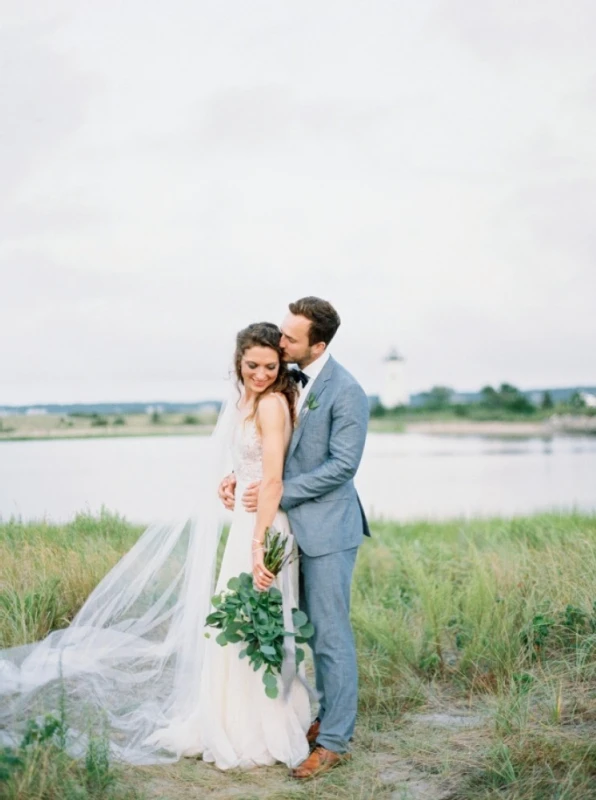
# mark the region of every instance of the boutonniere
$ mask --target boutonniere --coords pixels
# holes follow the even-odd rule
[[[306,410],[314,410],[320,406],[316,399],[312,391],[308,396],[306,400],[305,407],[306,405]]]

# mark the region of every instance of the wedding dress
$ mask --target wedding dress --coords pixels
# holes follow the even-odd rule
[[[205,726],[197,725],[198,738],[196,747],[187,753],[203,752],[203,760],[214,762],[221,769],[273,764],[278,761],[295,767],[307,757],[309,750],[305,735],[310,723],[310,703],[307,690],[301,681],[295,679],[287,698],[281,691],[276,699],[270,699],[265,695],[260,671],[256,673],[246,659],[239,659],[238,654],[242,644],[219,646],[213,636],[208,642],[206,660],[201,682],[201,694],[198,717],[209,722]],[[252,572],[252,539],[256,514],[245,511],[240,499],[247,485],[262,478],[262,447],[255,421],[240,417],[234,431],[232,450],[234,471],[237,479],[235,510],[218,580],[217,592],[225,590],[228,580],[242,572]],[[296,558],[284,568],[289,572],[277,576],[275,584],[283,594],[283,603],[291,609],[298,606],[298,564]],[[287,516],[279,510],[272,525],[284,535],[291,537]],[[291,433],[289,413],[286,426],[287,446]]]
[[[68,726],[66,747],[76,758],[84,755],[90,736],[107,735],[113,756],[132,764],[172,763],[182,756],[199,755],[223,769],[269,765],[279,761],[294,767],[308,755],[306,734],[310,721],[310,701],[302,674],[295,675],[287,690],[274,699],[266,697],[260,672],[254,672],[246,659],[238,659],[239,644],[217,645],[215,637],[205,638],[205,619],[211,608],[217,549],[223,520],[216,489],[230,454],[237,479],[236,504],[215,591],[224,590],[230,578],[252,570],[252,539],[256,515],[245,511],[239,499],[248,483],[262,478],[262,448],[255,420],[246,420],[232,401],[222,415],[211,439],[210,484],[200,488],[202,501],[196,518],[182,523],[154,523],[97,586],[67,629],[52,632],[43,641],[0,651],[0,745],[17,745],[28,721],[43,714],[64,715]],[[298,564],[296,559],[286,565],[274,583],[282,593],[285,612],[298,605]],[[287,516],[279,511],[273,525],[291,538]],[[292,434],[287,406],[286,443]]]

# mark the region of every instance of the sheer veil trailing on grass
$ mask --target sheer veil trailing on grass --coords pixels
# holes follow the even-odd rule
[[[84,754],[90,736],[107,735],[114,756],[124,761],[140,764],[175,761],[185,750],[188,736],[197,722],[201,670],[205,651],[204,622],[209,610],[214,584],[217,550],[224,519],[223,509],[217,495],[217,486],[226,469],[235,409],[234,399],[225,404],[209,443],[207,478],[197,488],[196,512],[191,519],[177,523],[156,523],[147,528],[131,549],[95,588],[68,628],[52,632],[43,641],[0,651],[0,745],[18,744],[29,720],[48,714],[65,717],[68,728],[67,748],[75,757]]]

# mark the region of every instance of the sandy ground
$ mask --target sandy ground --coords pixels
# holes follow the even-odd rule
[[[470,777],[484,765],[487,755],[496,744],[495,727],[498,712],[494,702],[479,702],[474,709],[456,704],[439,703],[428,705],[423,713],[415,711],[396,716],[394,724],[379,730],[357,723],[352,749],[353,761],[328,774],[309,782],[291,780],[286,767],[282,765],[243,772],[238,771],[220,772],[213,766],[194,759],[184,759],[173,765],[128,769],[125,775],[125,783],[140,790],[146,800],[195,800],[200,797],[212,800],[360,800],[469,800],[489,795],[466,788]],[[590,723],[578,731],[578,724],[566,723],[559,726],[559,735],[572,737],[578,741],[591,741],[596,731],[595,724]],[[527,726],[526,734],[544,732],[545,727],[536,724]],[[583,796],[585,800],[596,797],[596,787]],[[523,793],[515,794],[516,798],[538,797]]]
[[[184,759],[170,766],[137,768],[128,772],[127,783],[140,790],[148,800],[189,800],[205,796],[214,800],[289,800],[301,798],[326,800],[456,800],[458,785],[468,770],[468,763],[490,739],[490,718],[470,713],[468,709],[454,708],[440,713],[412,714],[396,719],[395,728],[378,732],[357,729],[353,745],[353,760],[332,773],[310,782],[291,780],[284,765],[245,771],[221,772],[211,765],[195,759]]]

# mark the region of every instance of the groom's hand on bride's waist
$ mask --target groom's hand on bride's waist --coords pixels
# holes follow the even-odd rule
[[[235,504],[235,498],[236,476],[232,473],[224,478],[220,483],[218,490],[218,495],[227,510],[233,511]]]
[[[242,496],[242,501],[244,508],[247,512],[256,512],[260,486],[260,480],[249,484],[244,492]]]

